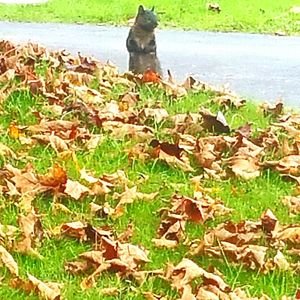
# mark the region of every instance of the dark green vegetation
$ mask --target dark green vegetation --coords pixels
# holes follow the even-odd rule
[[[269,0],[260,1],[258,0],[231,0],[233,1],[222,0],[218,1],[221,9],[220,13],[208,10],[205,5],[210,1],[194,0],[188,2],[169,0],[151,1],[147,0],[142,3],[147,7],[151,7],[154,4],[158,13],[160,21],[160,27],[173,27],[189,29],[223,31],[236,31],[266,33],[285,32],[288,34],[299,34],[300,30],[300,14],[291,13],[290,10],[293,6],[299,5],[299,2],[295,0],[279,0],[275,1]],[[102,24],[126,25],[128,20],[135,16],[140,1],[126,0],[121,2],[116,0],[110,1],[86,0],[80,1],[58,0],[50,0],[49,3],[40,5],[0,5],[0,19],[5,20],[43,22],[91,23]]]

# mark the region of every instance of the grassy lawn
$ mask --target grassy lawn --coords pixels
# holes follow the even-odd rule
[[[258,167],[260,174],[251,180],[246,180],[229,172],[230,164],[229,159],[237,144],[223,153],[221,168],[229,173],[220,179],[209,177],[201,164],[195,160],[197,150],[191,149],[188,155],[193,171],[185,171],[156,157],[142,157],[153,150],[149,145],[153,138],[172,143],[178,142],[178,134],[171,129],[176,128],[171,116],[186,113],[198,113],[201,108],[210,109],[213,113],[222,110],[231,130],[228,134],[207,131],[202,123],[193,121],[190,127],[183,132],[191,138],[203,139],[215,136],[235,139],[237,135],[235,130],[249,122],[254,130],[244,139],[254,147],[253,140],[264,149],[264,154],[259,158],[261,165],[267,160],[278,160],[288,155],[284,147],[266,146],[272,140],[271,134],[262,144],[257,138],[276,121],[277,116],[266,115],[262,109],[249,102],[238,108],[231,107],[226,109],[213,101],[219,93],[215,91],[194,90],[181,97],[174,96],[182,87],[175,84],[140,83],[138,78],[129,78],[116,74],[110,66],[95,66],[92,60],[79,61],[61,53],[49,55],[38,49],[29,46],[22,49],[1,44],[2,54],[6,53],[0,78],[1,111],[0,162],[1,170],[0,224],[17,226],[17,234],[9,236],[7,230],[0,229],[0,245],[7,249],[19,266],[19,277],[25,281],[28,273],[45,282],[63,283],[61,295],[65,299],[145,299],[143,293],[148,291],[165,296],[169,299],[178,299],[182,292],[171,286],[169,282],[157,276],[150,276],[139,284],[130,278],[117,276],[114,272],[104,272],[96,281],[95,286],[82,291],[79,284],[91,272],[78,275],[70,274],[63,269],[67,262],[76,260],[81,253],[95,249],[93,243],[65,235],[59,227],[68,222],[80,221],[109,230],[117,236],[126,230],[128,224],[132,224],[134,229],[128,243],[142,246],[149,250],[149,261],[143,270],[165,269],[167,263],[177,264],[185,257],[191,259],[206,270],[216,267],[224,276],[224,281],[233,289],[240,287],[249,295],[259,297],[264,293],[273,299],[280,299],[284,295],[293,296],[300,285],[300,279],[292,265],[298,258],[289,253],[290,244],[282,242],[274,247],[264,237],[256,243],[268,247],[267,258],[272,262],[277,249],[281,249],[290,265],[286,270],[276,266],[264,272],[257,267],[249,268],[240,261],[234,262],[225,253],[220,257],[192,254],[190,242],[196,239],[201,240],[207,232],[226,221],[238,222],[259,220],[263,212],[270,208],[281,224],[299,224],[300,214],[290,215],[288,209],[281,201],[282,197],[295,193],[295,182],[284,180],[279,172],[267,167]],[[211,197],[220,199],[232,212],[223,216],[216,216],[204,222],[187,222],[185,235],[174,249],[157,248],[151,240],[157,237],[157,231],[163,218],[158,212],[162,208],[170,208],[174,192],[191,198],[197,189],[191,182],[192,177],[206,174],[199,182],[198,192],[204,189]],[[80,170],[85,169],[98,179],[121,170],[125,172],[127,184],[114,184],[107,192],[82,194],[77,200],[64,191],[65,185],[59,183],[59,176],[49,170],[58,164],[66,173],[68,178],[91,188],[92,184],[80,177]],[[113,209],[118,203],[117,193],[121,194],[128,188],[134,188],[143,193],[159,192],[152,200],[137,200],[124,206],[122,215],[118,217],[104,213],[96,215],[91,212],[90,204],[95,203],[101,206],[107,201]],[[1,299],[38,299],[37,290],[27,284],[24,290],[12,287],[11,281],[13,277],[0,255]],[[37,227],[31,234],[31,253],[27,248],[22,251],[18,245],[26,231],[20,224],[20,217],[31,215],[34,208],[45,232],[43,238],[36,233]],[[114,120],[116,125],[134,124],[140,126],[146,125],[154,131],[152,137],[126,132],[119,139],[115,130],[106,128],[108,120]],[[50,191],[31,194],[32,190],[25,191],[29,173],[37,177],[47,173]],[[32,132],[29,126],[58,121],[75,122],[70,134],[64,126],[60,130],[54,127],[44,131],[38,126]],[[271,130],[282,146],[287,140],[291,148],[298,143],[285,131],[284,127]],[[144,108],[165,109],[170,115],[159,122],[152,116],[142,117]],[[85,143],[95,135],[100,135],[102,141],[95,147],[87,151]],[[103,288],[116,288],[116,294],[112,296],[102,296]],[[10,176],[9,164],[26,174]],[[119,120],[124,113],[127,117],[132,113],[138,119],[134,121]],[[45,141],[36,134],[44,136],[60,136],[60,140]],[[133,152],[134,147],[142,142],[147,151]],[[115,104],[120,108],[109,114],[106,106]],[[128,96],[136,92],[135,97],[126,103],[124,96]],[[195,289],[202,284],[197,278],[193,285]],[[299,248],[299,241],[292,248]],[[3,147],[8,146],[14,154]],[[15,75],[9,75],[12,69]]]
[[[274,33],[280,31],[289,34],[299,34],[300,30],[300,14],[291,13],[290,10],[293,6],[299,5],[299,1],[293,0],[277,0],[279,1],[265,0],[261,1],[257,0],[231,0],[233,1],[222,0],[218,1],[221,9],[220,13],[208,10],[205,5],[210,1],[199,1],[193,0],[188,2],[173,0],[162,0],[154,2],[149,0],[142,2],[146,7],[150,7],[154,4],[159,15],[161,29],[173,27],[189,29],[223,31],[236,31],[266,33]],[[134,17],[140,1],[127,0],[122,2],[113,0],[111,1],[85,0],[81,1],[59,0],[50,0],[49,3],[35,6],[17,5],[0,5],[0,19],[5,20],[43,22],[91,23],[102,24],[126,25],[128,20]]]

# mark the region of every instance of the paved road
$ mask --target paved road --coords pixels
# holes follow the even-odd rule
[[[170,69],[178,80],[184,79],[188,74],[192,74],[201,79],[213,84],[221,84],[228,83],[231,88],[246,97],[254,99],[274,101],[281,96],[289,105],[300,107],[300,37],[282,37],[267,35],[232,33],[219,33],[169,30],[157,30],[157,39],[159,56],[164,70]],[[18,42],[25,42],[29,40],[41,43],[53,49],[59,49],[63,48],[75,54],[79,51],[83,54],[93,55],[105,61],[109,59],[119,66],[121,72],[126,70],[128,57],[125,46],[128,28],[124,27],[113,27],[89,25],[39,24],[0,22],[0,39],[7,39]]]

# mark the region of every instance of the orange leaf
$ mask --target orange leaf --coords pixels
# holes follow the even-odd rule
[[[150,82],[155,83],[159,83],[160,81],[159,75],[153,71],[149,69],[145,71],[142,78],[142,82],[145,83]]]
[[[9,127],[9,134],[11,138],[18,139],[20,136],[20,129],[15,125],[14,124],[10,124]]]

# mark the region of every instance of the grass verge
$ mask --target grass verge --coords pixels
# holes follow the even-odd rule
[[[128,279],[124,279],[108,272],[102,274],[93,288],[82,291],[79,284],[86,275],[73,276],[64,271],[64,263],[75,258],[81,253],[92,249],[92,245],[60,235],[51,235],[51,230],[64,223],[74,221],[84,221],[96,226],[109,226],[120,235],[131,222],[135,228],[131,240],[133,244],[142,245],[149,250],[149,262],[145,269],[165,268],[167,262],[177,264],[183,257],[190,257],[188,244],[182,242],[174,249],[159,249],[152,244],[161,220],[157,210],[170,205],[170,199],[175,192],[192,197],[195,189],[190,180],[194,176],[206,173],[196,162],[191,162],[196,171],[185,172],[156,159],[130,159],[128,152],[138,142],[131,136],[116,138],[113,131],[106,132],[101,122],[96,118],[95,113],[101,111],[105,115],[97,114],[102,118],[109,118],[105,111],[105,105],[115,103],[126,112],[128,108],[123,99],[134,92],[140,96],[133,106],[137,111],[151,107],[162,107],[172,116],[184,113],[196,113],[203,107],[217,113],[221,106],[212,101],[216,96],[216,92],[198,91],[178,98],[153,84],[137,84],[125,77],[119,77],[108,67],[90,75],[93,64],[89,59],[77,66],[78,61],[61,53],[54,55],[50,61],[41,49],[33,48],[29,45],[23,52],[11,49],[10,53],[16,53],[20,63],[14,70],[15,76],[8,79],[9,72],[1,77],[1,112],[0,119],[2,133],[0,143],[11,148],[16,155],[7,156],[1,149],[1,173],[0,224],[19,226],[18,220],[21,213],[25,213],[20,203],[23,197],[10,195],[7,190],[7,163],[21,170],[29,163],[38,174],[46,174],[55,163],[60,164],[72,180],[80,180],[79,168],[93,172],[97,178],[123,169],[132,186],[137,186],[139,191],[146,193],[159,192],[158,196],[152,201],[136,201],[125,206],[123,215],[118,218],[92,215],[89,206],[92,201],[102,205],[105,201],[115,207],[116,201],[112,194],[82,197],[78,200],[58,194],[41,193],[32,199],[32,205],[40,215],[46,236],[36,247],[42,259],[11,248],[11,252],[19,267],[21,278],[29,273],[44,281],[56,281],[64,284],[62,294],[65,299],[98,299],[103,288],[112,287],[119,289],[116,296],[100,296],[104,299],[144,299],[143,292],[148,291],[165,295],[170,299],[178,299],[178,293],[159,277],[149,277],[140,285]],[[283,180],[278,172],[268,169],[250,181],[228,175],[224,180],[202,177],[201,186],[210,190],[212,197],[220,198],[233,212],[229,215],[216,217],[203,224],[188,222],[186,232],[188,240],[201,239],[206,231],[225,221],[258,220],[264,211],[270,208],[282,224],[297,224],[300,220],[300,215],[290,215],[287,207],[282,204],[281,197],[293,194],[295,183]],[[254,297],[265,293],[275,300],[284,295],[293,295],[300,284],[299,276],[295,276],[294,270],[272,270],[265,274],[230,261],[226,256],[218,259],[203,255],[192,258],[205,269],[215,267],[224,274],[224,279],[232,288],[241,287]],[[50,143],[27,141],[34,138],[34,134],[28,132],[30,126],[45,122],[63,120],[79,122],[78,130],[87,129],[102,136],[102,142],[93,150],[84,150],[82,141],[72,140],[72,156],[63,153]],[[271,117],[264,115],[263,111],[251,102],[241,107],[223,110],[230,128],[235,129],[248,123],[253,123],[252,139],[256,137],[275,120]],[[34,293],[27,294],[10,286],[11,276],[6,268],[0,267],[1,288],[0,299],[38,299]],[[144,121],[138,120],[137,124],[144,123],[152,128],[156,138],[174,142],[177,135],[168,133],[170,119],[158,123],[151,117]],[[67,207],[69,211],[52,210],[54,198]],[[197,127],[197,138],[213,135]],[[94,89],[85,89],[89,76],[93,76],[90,82]],[[266,157],[270,159],[279,159],[271,150]],[[5,233],[4,238],[0,237],[0,244],[7,247]],[[52,65],[41,72],[45,60]],[[78,67],[78,71],[68,71],[68,63],[73,64],[73,70]],[[91,108],[94,122],[88,118]],[[172,85],[173,92],[182,87]],[[57,134],[64,134],[66,130],[62,128]],[[236,134],[232,129],[228,139]],[[116,187],[117,192],[123,192],[122,187]],[[76,109],[82,102],[86,105]],[[294,259],[287,255],[290,262]],[[284,133],[278,132],[278,138]],[[27,66],[24,70],[19,65]],[[72,94],[75,89],[79,94]],[[146,139],[146,146],[151,141]]]
[[[300,14],[289,12],[292,7],[297,6],[298,2],[294,0],[280,0],[276,1],[266,0],[262,1],[254,0],[230,1],[222,0],[218,1],[221,8],[221,13],[210,11],[206,8],[207,1],[189,1],[188,5],[181,1],[161,0],[154,3],[150,1],[144,1],[143,3],[146,7],[150,7],[154,4],[159,16],[161,28],[168,28],[172,27],[188,29],[222,31],[237,31],[257,33],[267,33],[284,32],[288,34],[299,34],[300,30]],[[36,22],[55,22],[109,24],[118,25],[126,25],[128,20],[134,17],[136,13],[140,1],[126,0],[121,3],[118,1],[100,1],[95,0],[87,1],[52,0],[48,3],[39,5],[8,5],[0,4],[0,19],[4,20]]]

